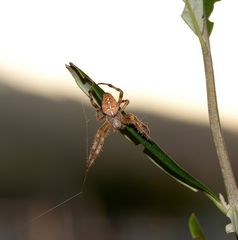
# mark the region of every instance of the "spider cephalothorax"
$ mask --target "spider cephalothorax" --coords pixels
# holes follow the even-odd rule
[[[127,124],[135,125],[134,126],[142,135],[149,139],[149,130],[147,126],[134,115],[130,113],[126,113],[122,114],[128,104],[129,104],[129,100],[123,100],[123,91],[120,89],[110,84],[104,83],[99,83],[99,84],[108,86],[118,91],[120,95],[117,102],[114,97],[109,93],[104,93],[102,100],[102,106],[100,107],[94,102],[91,91],[89,95],[90,97],[90,101],[92,105],[96,110],[96,118],[99,120],[105,120],[102,126],[98,130],[95,137],[92,147],[90,151],[89,156],[86,162],[86,169],[88,170],[94,162],[103,147],[104,141],[111,128],[115,131],[121,129]]]

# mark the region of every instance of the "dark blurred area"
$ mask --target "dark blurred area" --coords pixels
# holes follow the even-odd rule
[[[159,169],[142,153],[143,148],[127,141],[121,134],[111,132],[105,143],[103,151],[88,175],[83,194],[36,220],[30,221],[37,216],[80,191],[84,173],[84,166],[87,154],[87,146],[90,146],[100,123],[96,119],[94,110],[72,100],[47,98],[14,89],[0,82],[0,219],[0,239],[11,240],[19,239],[32,240],[64,240],[84,239],[89,240],[118,240],[191,239],[187,225],[188,218],[192,212],[196,213],[209,239],[233,239],[233,236],[227,236],[224,232],[225,218],[202,193],[195,193],[177,182]],[[162,115],[135,113],[149,125],[153,139],[181,165],[192,174],[204,182],[218,193],[224,191],[222,180],[210,132],[208,126],[190,123],[167,118]],[[224,130],[225,136],[235,172],[238,166],[234,160],[238,158],[237,144],[238,140],[237,132]]]

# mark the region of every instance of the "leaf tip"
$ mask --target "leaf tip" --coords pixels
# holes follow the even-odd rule
[[[206,240],[206,238],[204,234],[200,224],[195,214],[193,213],[192,213],[189,218],[189,219],[188,223],[190,232],[193,239],[202,240]]]

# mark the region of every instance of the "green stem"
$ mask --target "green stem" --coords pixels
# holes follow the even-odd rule
[[[218,109],[216,93],[214,73],[211,52],[210,47],[210,43],[207,29],[206,24],[204,24],[203,39],[205,41],[200,41],[203,55],[205,71],[206,79],[207,92],[208,110],[209,116],[210,126],[218,157],[223,177],[229,203],[231,207],[238,207],[238,192],[236,183],[230,162],[225,142],[222,132],[221,127]]]

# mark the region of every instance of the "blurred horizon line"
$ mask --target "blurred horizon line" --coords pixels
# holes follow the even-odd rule
[[[25,93],[56,100],[65,100],[80,101],[84,104],[90,106],[90,104],[87,100],[87,97],[82,94],[80,90],[72,77],[72,84],[66,84],[65,80],[59,79],[57,86],[51,82],[41,81],[36,81],[43,78],[35,77],[35,82],[32,82],[33,76],[27,75],[25,77],[21,74],[16,77],[16,74],[11,76],[5,71],[1,69],[0,84],[4,84],[8,87],[20,92]],[[143,112],[149,114],[156,114],[154,115],[162,114],[166,117],[175,119],[179,121],[192,122],[198,124],[205,125],[209,124],[207,109],[206,104],[204,107],[197,104],[191,103],[181,104],[181,102],[176,102],[172,99],[163,99],[158,96],[157,95],[155,100],[154,96],[146,95],[146,101],[133,92],[130,102],[128,109],[133,109],[133,111],[138,111]],[[236,115],[231,113],[230,111],[219,108],[221,123],[222,127],[234,131],[238,131],[237,120],[238,120]],[[66,77],[71,78],[70,74],[66,71]],[[145,104],[150,102],[155,104]],[[44,77],[46,81],[47,78]]]

